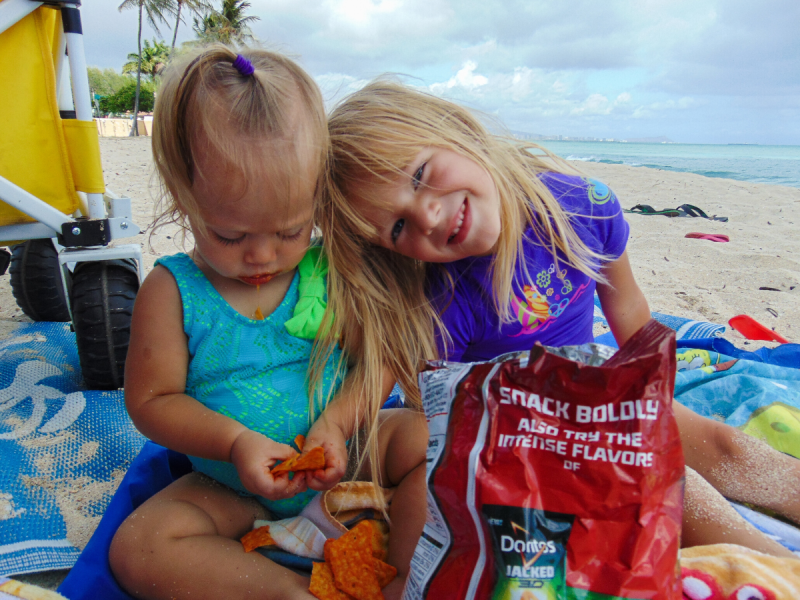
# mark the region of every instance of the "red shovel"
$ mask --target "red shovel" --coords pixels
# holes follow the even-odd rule
[[[782,336],[758,322],[751,317],[746,315],[738,315],[729,320],[729,325],[748,339],[755,340],[776,341],[782,343],[789,343],[789,341]]]

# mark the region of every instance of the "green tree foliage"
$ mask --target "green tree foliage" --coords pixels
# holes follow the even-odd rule
[[[200,18],[194,18],[194,30],[201,42],[221,42],[227,44],[241,44],[255,39],[250,29],[249,24],[261,19],[256,16],[245,16],[246,11],[251,7],[250,1],[242,0],[222,0],[220,11],[213,9]]]
[[[101,98],[99,102],[100,111],[104,114],[122,114],[127,112],[134,111],[136,104],[136,81],[129,78],[129,82],[115,93],[111,95]],[[149,112],[153,110],[155,98],[153,84],[149,82],[143,82],[140,87],[138,101],[139,110],[145,112]]]
[[[188,12],[197,16],[201,16],[209,11],[213,10],[211,4],[206,0],[175,0],[177,6],[175,23],[171,48],[174,49],[175,47],[178,29],[180,22],[183,21],[182,10],[185,7]]]
[[[133,123],[130,135],[134,136],[138,135],[138,122],[139,100],[141,84],[142,34],[142,23],[145,18],[155,31],[159,33],[158,24],[166,22],[166,16],[176,12],[176,0],[124,0],[119,6],[120,11],[134,8],[138,10],[138,63],[135,94]]]
[[[151,47],[149,40],[144,40],[141,56],[141,74],[148,76],[152,82],[166,64],[170,57],[171,49],[164,41],[158,41],[154,39]],[[122,73],[136,73],[139,66],[139,55],[136,53],[129,53],[127,57],[129,61],[122,66]]]
[[[110,68],[102,70],[96,67],[88,67],[88,74],[90,89],[92,94],[97,94],[101,96],[108,96],[114,94],[125,85],[131,82],[132,78],[129,76],[121,74]]]

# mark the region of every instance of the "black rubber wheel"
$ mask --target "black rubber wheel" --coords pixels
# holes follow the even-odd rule
[[[62,283],[58,261],[58,253],[51,239],[35,239],[13,246],[10,268],[11,286],[13,295],[18,305],[27,316],[35,321],[50,321],[65,322],[71,320]],[[71,274],[67,272],[67,286],[70,286]]]
[[[135,268],[130,261],[113,260],[78,263],[73,274],[71,301],[79,358],[84,381],[89,389],[117,389],[123,386],[125,362],[130,338],[130,328],[134,302],[140,284]]]
[[[4,275],[10,263],[11,256],[11,252],[5,248],[0,248],[0,275]]]

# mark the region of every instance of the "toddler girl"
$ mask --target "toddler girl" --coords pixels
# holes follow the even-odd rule
[[[346,360],[335,343],[309,383],[310,361],[325,302],[325,259],[318,247],[310,246],[316,199],[329,145],[322,98],[312,79],[291,60],[271,52],[250,50],[238,55],[222,45],[194,51],[172,64],[164,76],[154,115],[153,155],[164,188],[167,218],[184,226],[195,242],[191,253],[159,258],[136,299],[125,379],[126,406],[136,426],[150,439],[189,456],[195,469],[145,502],[123,522],[112,543],[109,562],[118,581],[132,595],[145,598],[310,598],[307,579],[255,552],[246,555],[239,541],[257,519],[274,520],[297,515],[317,490],[330,488],[344,475],[347,458],[346,442],[360,426],[381,425],[379,450],[370,466],[385,487],[397,485],[401,510],[390,510],[394,525],[389,560],[404,568],[396,548],[409,559],[424,519],[425,499],[403,499],[407,475],[425,463],[424,417],[412,411],[369,411],[369,423],[348,379],[336,399],[328,403],[342,381]],[[327,467],[316,471],[273,476],[270,468],[294,454],[290,444],[298,434],[307,435],[306,449],[323,445]]]
[[[349,323],[360,317],[359,328],[374,331],[354,350],[389,368],[413,403],[420,401],[415,379],[418,364],[437,355],[464,362],[490,359],[505,352],[530,349],[535,341],[554,346],[591,343],[595,288],[614,336],[621,345],[651,317],[648,305],[633,276],[625,249],[629,230],[615,196],[604,184],[577,175],[567,164],[538,147],[491,135],[468,110],[444,100],[389,81],[376,81],[343,101],[329,117],[332,152],[321,225],[331,257],[330,301],[347,344]],[[765,475],[752,467],[765,462],[751,455],[753,445],[741,443],[743,434],[726,425],[701,417],[675,402],[687,463],[729,497],[768,506],[800,522],[800,496],[780,493],[768,499],[756,486],[726,485],[734,472],[743,482]],[[712,497],[689,471],[683,538],[685,544],[729,542],[788,556],[789,551],[750,528],[718,495],[719,507],[701,503]],[[789,489],[797,489],[800,479],[800,462],[764,447],[774,457],[771,465]],[[723,459],[730,466],[722,478],[716,468]]]

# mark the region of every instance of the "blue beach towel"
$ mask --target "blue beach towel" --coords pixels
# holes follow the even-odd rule
[[[152,442],[148,441],[131,465],[117,492],[111,501],[97,529],[75,565],[57,591],[70,600],[133,600],[130,596],[120,588],[110,571],[108,553],[113,536],[125,518],[146,500],[175,480],[192,470],[191,463],[185,455],[174,452]]]
[[[652,318],[675,331],[677,341],[714,338],[723,334],[727,326],[701,321],[697,321],[663,313],[651,312]],[[608,329],[608,324],[601,308],[598,296],[594,295],[594,312],[593,325],[601,324]],[[618,348],[618,344],[610,331],[596,337],[594,342]]]
[[[135,458],[145,441],[132,425],[125,410],[122,392],[89,391],[82,386],[74,334],[65,323],[22,324],[0,343],[0,501],[0,575],[12,575],[72,567],[89,535],[98,523],[131,461]]]

